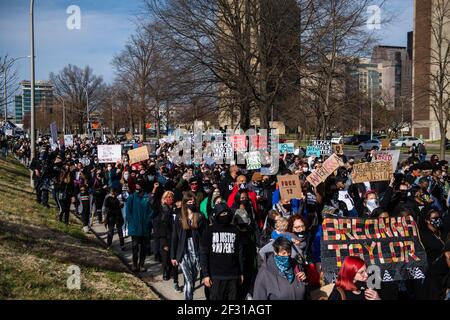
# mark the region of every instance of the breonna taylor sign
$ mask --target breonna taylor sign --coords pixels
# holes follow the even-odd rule
[[[381,270],[383,276],[395,280],[415,279],[424,277],[427,261],[425,251],[419,237],[417,225],[411,216],[405,217],[396,217],[372,219],[356,218],[337,218],[333,217],[325,218],[322,225],[323,231],[321,242],[321,257],[322,267],[327,279],[333,278],[332,274],[337,274],[345,257],[350,256],[357,256],[366,261],[367,265],[377,265]]]

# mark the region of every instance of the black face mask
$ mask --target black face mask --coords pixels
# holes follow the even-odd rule
[[[294,234],[299,238],[302,240],[304,239],[306,235],[305,231],[301,231],[303,232],[295,232]]]
[[[367,289],[367,283],[362,281],[357,281],[356,280],[355,285],[357,289],[358,290],[363,291]]]
[[[283,207],[286,211],[290,211],[291,209],[291,204],[284,204]]]
[[[197,206],[194,204],[189,204],[188,203],[187,208],[193,212],[196,212],[197,210]]]
[[[231,221],[232,218],[230,214],[228,214],[224,216],[217,216],[217,222],[222,225],[228,225],[232,222]]]

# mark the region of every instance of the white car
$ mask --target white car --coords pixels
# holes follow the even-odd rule
[[[342,144],[343,142],[343,138],[342,136],[340,137],[335,137],[331,139],[331,143],[334,144]]]
[[[370,140],[363,142],[360,145],[359,143],[358,149],[360,152],[369,151],[375,148],[375,150],[381,150],[381,148],[382,146],[380,141],[376,139],[372,140]]]
[[[420,143],[424,144],[423,140],[413,137],[403,137],[401,138],[392,140],[391,145],[395,147],[407,147],[416,146]]]

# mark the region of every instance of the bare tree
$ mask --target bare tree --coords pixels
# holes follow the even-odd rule
[[[0,57],[0,101],[1,119],[8,111],[4,109],[12,103],[10,102],[14,102],[14,98],[19,86],[17,70],[14,66],[14,59],[9,58],[9,55],[4,56]]]

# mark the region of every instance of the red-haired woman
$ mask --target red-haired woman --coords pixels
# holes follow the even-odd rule
[[[366,271],[366,265],[364,261],[357,257],[346,257],[340,270],[336,284],[328,300],[380,300],[378,293],[373,289],[367,287],[367,283],[368,275]]]

